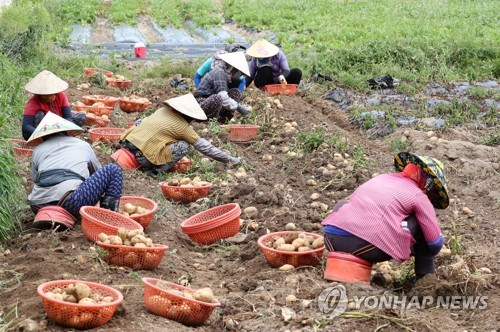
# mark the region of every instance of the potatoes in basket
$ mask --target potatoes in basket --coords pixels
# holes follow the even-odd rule
[[[150,210],[145,208],[138,205],[135,205],[131,203],[127,203],[120,207],[120,209],[119,213],[128,217],[131,216],[136,216],[148,213],[150,212]]]
[[[131,95],[130,97],[122,97],[121,100],[125,101],[129,101],[137,103],[149,103],[149,100],[147,98],[143,98],[135,95]]]
[[[201,178],[197,176],[192,179],[188,177],[182,178],[172,178],[167,181],[167,185],[171,186],[190,187],[199,187],[208,185],[212,185],[211,184],[210,182],[201,180]]]
[[[207,287],[199,289],[193,292],[186,290],[180,290],[175,288],[164,282],[159,281],[156,286],[161,288],[165,290],[169,293],[180,297],[184,297],[188,299],[194,299],[201,302],[212,303],[216,302],[215,297],[211,289]]]
[[[274,236],[266,241],[264,244],[267,247],[282,251],[295,252],[305,252],[320,248],[324,246],[324,241],[323,237],[316,238],[303,232],[292,232],[282,236]]]
[[[92,305],[109,303],[113,301],[113,298],[109,296],[104,297],[98,292],[93,291],[89,286],[83,283],[78,282],[70,284],[65,287],[61,288],[56,288],[44,294],[51,299],[62,301],[70,303],[76,303],[84,305]]]
[[[131,246],[140,247],[154,247],[153,240],[145,236],[143,230],[128,230],[124,228],[119,228],[116,235],[108,235],[104,233],[100,233],[98,236],[99,241],[103,242],[105,244],[111,244]]]

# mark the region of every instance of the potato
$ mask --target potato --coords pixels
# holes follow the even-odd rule
[[[194,299],[194,297],[192,293],[185,291],[184,290],[183,295],[184,297],[190,299]]]
[[[292,245],[297,249],[304,246],[305,242],[306,241],[302,238],[298,238],[296,239],[292,242]]]
[[[131,244],[134,245],[138,243],[141,243],[146,244],[146,237],[142,235],[137,235],[130,239]]]
[[[155,246],[153,244],[153,240],[149,238],[146,238],[146,239],[145,243],[147,247],[151,247]]]
[[[136,206],[130,203],[126,203],[125,205],[124,203],[123,210],[126,212],[130,214],[134,213],[136,210]]]
[[[66,288],[65,290],[66,294],[73,295],[76,297],[76,289],[75,284],[69,284]]]
[[[91,293],[90,297],[89,298],[93,300],[97,303],[99,303],[101,300],[102,296],[100,294],[96,293]]]
[[[168,181],[167,184],[169,186],[179,186],[179,180],[177,179],[172,179]]]
[[[210,303],[213,303],[215,299],[215,298],[211,289],[207,287],[206,288],[202,288],[197,290],[194,294],[194,298],[199,301]]]
[[[122,240],[122,241],[126,239],[129,232],[126,228],[125,228],[122,227],[117,230],[117,236],[119,236]]]
[[[323,237],[319,237],[321,238],[316,238],[312,244],[311,243],[311,248],[313,249],[317,249],[323,247],[324,245],[324,241]]]
[[[51,299],[60,301],[64,301],[64,296],[61,294],[50,292],[48,292],[44,294],[46,295],[46,296]]]
[[[179,185],[184,185],[191,184],[191,179],[189,178],[184,178],[182,179],[181,179],[179,183],[181,184]]]
[[[122,245],[123,243],[122,238],[119,236],[111,235],[113,236],[109,236],[109,238],[110,244],[115,245]]]
[[[138,259],[138,257],[136,253],[134,252],[128,252],[124,257],[123,261],[126,265],[131,267],[132,266],[137,263]]]
[[[76,297],[79,301],[84,298],[88,298],[89,297],[91,292],[91,288],[87,285],[82,283],[75,283],[76,295]]]
[[[123,241],[123,245],[129,246],[133,246],[132,245],[129,239],[125,239],[127,240]]]
[[[307,246],[303,246],[301,247],[300,247],[296,250],[299,252],[305,252],[313,250],[309,247]]]
[[[78,303],[84,305],[94,305],[98,303],[93,299],[87,297],[80,299]]]
[[[291,244],[288,244],[284,243],[286,244],[281,244],[275,249],[282,251],[287,251],[292,252],[296,250],[295,246]]]
[[[134,236],[139,235],[140,230],[139,230],[135,229],[137,230],[132,230],[128,232],[127,237],[129,239],[133,238]]]
[[[274,242],[272,246],[275,250],[279,245],[284,244],[286,243],[284,238],[280,237],[278,237]]]
[[[101,300],[101,303],[109,303],[113,302],[113,297],[111,296],[105,296],[107,297],[103,297]]]
[[[137,206],[136,209],[135,213],[138,214],[142,214],[146,213],[144,208],[140,206]]]
[[[57,287],[53,289],[52,292],[52,293],[57,294],[62,294],[63,292],[63,290],[61,288]]]
[[[134,247],[146,247],[146,244],[145,244],[141,242],[142,243],[138,243],[134,244]]]
[[[306,236],[306,245],[311,246],[315,239],[314,236],[309,235],[311,236]]]
[[[77,303],[78,302],[75,296],[73,295],[66,295],[63,300],[66,302],[75,303]]]
[[[89,312],[83,312],[79,314],[80,324],[84,326],[89,324],[93,321],[94,317],[93,313]]]
[[[296,239],[298,238],[298,234],[297,232],[293,232],[288,234],[283,238],[285,239],[285,243],[290,244]]]
[[[100,233],[98,236],[98,240],[102,242],[103,242],[108,239],[108,235],[104,233]]]

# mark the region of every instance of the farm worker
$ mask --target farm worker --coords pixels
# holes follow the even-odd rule
[[[264,89],[265,85],[282,83],[295,84],[299,84],[302,77],[302,73],[300,69],[296,68],[290,69],[286,56],[278,47],[265,40],[261,39],[254,43],[245,53],[253,59],[250,62],[250,80],[252,80],[257,88]]]
[[[243,159],[231,156],[215,147],[196,133],[190,124],[193,120],[202,121],[208,119],[192,94],[188,94],[169,99],[164,102],[165,106],[157,110],[151,115],[143,119],[141,123],[128,129],[121,137],[122,146],[133,154],[142,171],[153,177],[166,172],[171,168],[188,152],[190,145],[200,152],[218,161],[235,165],[244,163]]]
[[[209,58],[199,67],[194,76],[194,82],[197,89],[203,77],[215,67],[225,63],[220,59],[219,55],[224,54],[238,52],[243,52],[247,49],[245,47],[239,44],[230,44],[223,50],[217,51],[213,56]],[[242,93],[246,87],[246,81],[243,75],[234,79],[230,82],[228,84],[229,89],[233,88],[237,88]]]
[[[66,94],[64,92],[68,87],[68,83],[64,81],[50,71],[44,70],[37,75],[25,85],[25,90],[34,95],[29,100],[24,110],[22,125],[22,135],[26,141],[30,137],[44,116],[49,112],[51,112],[61,117],[74,123],[78,126],[82,126],[86,122],[86,117],[84,113],[80,112],[72,114]]]
[[[236,88],[229,88],[229,82],[242,76],[242,74],[249,75],[249,69],[244,52],[234,52],[236,53],[219,54],[219,58],[223,61],[203,77],[194,94],[198,102],[208,118],[218,119],[219,123],[224,123],[230,120],[233,116],[233,112],[237,111],[243,115],[248,115],[251,111],[249,107],[239,103],[241,96],[241,92]]]
[[[401,262],[409,259],[411,254],[415,256],[415,273],[418,278],[435,271],[434,257],[443,247],[443,239],[434,208],[445,209],[449,203],[443,164],[438,159],[402,152],[395,156],[395,169],[400,173],[384,174],[374,177],[357,188],[349,199],[340,201],[336,204],[331,214],[322,222],[325,234],[325,245],[328,250],[349,253],[371,263],[386,261],[392,259]]]
[[[80,207],[89,205],[93,206],[99,202],[101,207],[118,212],[119,201],[122,195],[122,169],[115,164],[108,164],[102,167],[90,145],[82,140],[68,135],[68,132],[84,130],[71,122],[49,112],[42,120],[28,140],[28,143],[41,138],[43,142],[36,146],[33,153],[32,166],[32,175],[34,186],[28,198],[33,212],[37,213],[41,207],[52,205],[60,206],[78,218]]]

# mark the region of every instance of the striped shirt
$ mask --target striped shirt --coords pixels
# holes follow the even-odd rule
[[[203,77],[194,94],[196,98],[206,98],[214,94],[216,94],[222,91],[228,91],[228,81],[229,75],[224,69],[220,67],[214,68]]]
[[[163,165],[174,160],[172,153],[168,145],[181,140],[193,145],[200,137],[183,117],[169,106],[164,106],[156,111],[151,115],[142,120],[141,124],[130,128],[122,134],[121,141],[127,140],[138,148],[150,162],[156,165]]]
[[[413,213],[418,221],[427,242],[431,242],[439,238],[441,232],[439,227],[439,223],[432,204],[427,196],[414,181],[405,177],[400,173],[383,174],[371,179],[359,187],[350,198],[348,203],[342,206],[338,211],[331,214],[322,222],[323,226],[329,225],[337,227],[367,241],[388,254],[397,261],[403,261],[409,259],[411,251],[411,247],[415,242],[410,233],[402,228],[401,222]]]

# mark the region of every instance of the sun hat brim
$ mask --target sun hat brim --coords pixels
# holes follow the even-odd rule
[[[168,105],[177,111],[192,118],[199,120],[207,120],[207,116],[196,100],[193,94],[189,93],[189,94],[184,95],[166,100],[164,103]]]
[[[83,129],[72,122],[65,119],[49,111],[44,117],[40,123],[35,129],[31,136],[27,141],[27,145],[34,141],[45,136],[60,132],[76,132],[83,131]]]
[[[261,39],[254,43],[246,52],[246,54],[252,57],[257,58],[266,58],[271,57],[279,53],[279,48],[271,43],[263,39]]]
[[[242,52],[235,52],[233,53],[219,54],[218,57],[225,62],[238,70],[244,74],[250,77],[250,73],[248,64],[246,60],[245,54]]]
[[[50,71],[44,70],[29,81],[25,86],[25,90],[33,94],[42,95],[50,95],[59,93],[67,90],[69,86],[68,83],[61,79]]]
[[[446,179],[444,171],[444,164],[437,159],[425,156],[420,156],[416,154],[407,152],[400,152],[395,156],[394,165],[396,171],[402,171],[407,164],[414,164],[421,168],[423,172],[432,178],[433,182],[433,186],[427,194],[434,207],[438,209],[446,209],[449,204],[449,197],[446,185]]]

